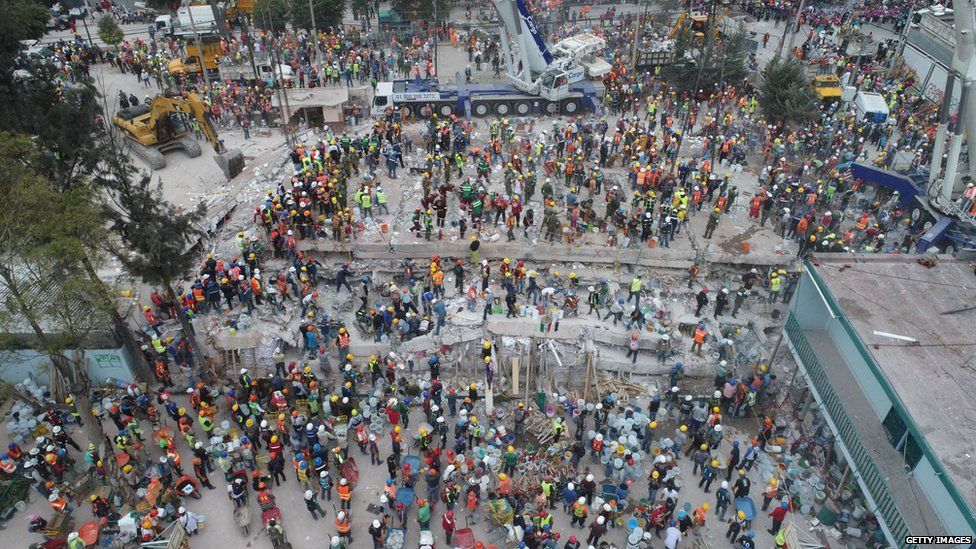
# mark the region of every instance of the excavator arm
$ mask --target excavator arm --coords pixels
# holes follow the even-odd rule
[[[200,97],[196,94],[191,92],[187,94],[185,104],[188,109],[190,114],[197,119],[201,126],[202,131],[208,140],[218,153],[223,152],[223,144],[219,139],[216,130],[207,118],[204,104]]]
[[[196,119],[200,124],[203,133],[218,153],[222,152],[223,146],[213,126],[207,118],[204,104],[197,94],[190,92],[184,97],[173,97],[161,95],[152,101],[148,127],[159,136],[159,125],[171,113],[181,113]]]
[[[681,29],[684,22],[687,16],[687,12],[681,12],[677,18],[669,34],[668,39],[670,40],[675,38]]]

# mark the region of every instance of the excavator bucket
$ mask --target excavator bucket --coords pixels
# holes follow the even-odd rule
[[[245,163],[243,153],[238,149],[229,149],[222,153],[215,155],[215,161],[222,170],[225,176],[228,180],[232,179],[241,173],[245,167]]]

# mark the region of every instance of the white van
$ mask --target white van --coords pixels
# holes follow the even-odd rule
[[[860,121],[866,120],[873,123],[883,123],[888,120],[889,114],[888,106],[882,95],[874,92],[864,92],[862,91],[857,93],[854,99],[854,106],[857,118]]]

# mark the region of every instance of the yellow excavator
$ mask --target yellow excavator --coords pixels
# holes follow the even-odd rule
[[[173,150],[183,149],[190,157],[198,157],[202,152],[199,143],[191,136],[193,120],[198,122],[202,133],[218,153],[224,153],[225,149],[213,126],[207,118],[203,102],[197,94],[191,92],[184,95],[163,94],[158,96],[148,105],[138,105],[119,111],[113,118],[114,125],[122,130],[129,139],[132,151],[146,160],[153,169],[162,169],[167,165],[163,153]]]

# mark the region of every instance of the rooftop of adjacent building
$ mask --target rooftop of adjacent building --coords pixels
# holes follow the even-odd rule
[[[976,276],[972,262],[943,258],[931,269],[917,263],[918,256],[843,256],[817,259],[815,270],[874,361],[970,508],[976,508],[976,439],[972,435],[976,413],[976,338]],[[909,338],[913,341],[896,338],[890,335]]]

